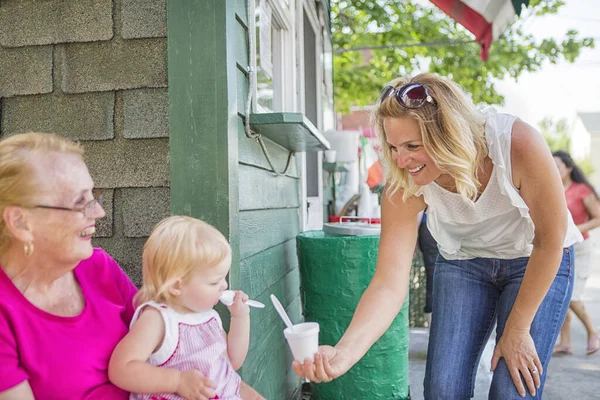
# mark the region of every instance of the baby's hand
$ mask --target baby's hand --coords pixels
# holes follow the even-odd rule
[[[242,291],[238,290],[235,294],[234,301],[232,305],[228,307],[229,310],[232,317],[241,317],[249,315],[249,307],[246,303],[250,297]]]
[[[213,398],[216,394],[214,388],[216,388],[216,384],[207,378],[198,370],[189,370],[181,373],[180,374],[179,382],[176,394],[188,400],[207,400]]]

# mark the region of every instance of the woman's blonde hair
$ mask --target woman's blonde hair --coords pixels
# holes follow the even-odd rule
[[[0,140],[0,216],[7,207],[15,205],[27,207],[32,207],[39,193],[39,184],[34,175],[34,170],[31,165],[34,159],[51,153],[72,154],[83,158],[84,150],[80,144],[55,134],[47,133],[30,132],[13,135]],[[4,219],[0,217],[0,255],[4,254],[10,245],[12,237],[6,228]]]
[[[420,129],[424,149],[443,173],[447,173],[455,179],[457,192],[466,197],[474,200],[477,196],[480,184],[477,178],[477,170],[488,153],[484,132],[485,116],[476,109],[470,98],[457,84],[445,78],[432,74],[424,73],[411,78],[399,78],[389,84],[397,89],[408,84],[418,83],[426,87],[435,104],[427,103],[418,109],[408,109],[399,104],[394,95],[384,99],[373,112],[372,119],[378,130],[382,145],[388,185],[388,195],[392,195],[403,188],[403,201],[416,193],[420,187],[415,184],[407,170],[399,168],[393,160],[383,123],[385,118],[409,117],[416,121]]]
[[[188,216],[172,216],[160,221],[153,230],[144,247],[142,258],[143,279],[142,287],[135,297],[134,302],[136,307],[150,300],[160,303],[170,304],[173,298],[169,291],[170,286],[181,278],[184,283],[188,281],[192,273],[197,267],[208,268],[218,265],[227,258],[231,256],[231,249],[227,240],[217,229],[205,222]]]

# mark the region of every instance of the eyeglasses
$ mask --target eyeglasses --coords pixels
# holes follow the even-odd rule
[[[424,85],[417,83],[405,85],[397,89],[392,86],[385,87],[381,93],[378,106],[385,100],[392,96],[394,96],[398,103],[402,106],[409,109],[419,109],[427,103],[435,104],[435,102],[429,94],[428,90]]]
[[[38,208],[58,210],[68,211],[75,212],[79,212],[83,214],[86,218],[90,217],[95,210],[97,205],[98,206],[102,207],[103,199],[103,195],[101,192],[98,197],[92,200],[87,203],[81,208],[73,208],[53,206],[41,205],[36,205],[31,208]]]

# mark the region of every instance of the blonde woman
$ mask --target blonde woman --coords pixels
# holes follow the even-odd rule
[[[405,300],[412,257],[417,238],[417,214],[428,206],[427,224],[440,250],[434,275],[433,308],[424,389],[424,399],[467,399],[473,396],[476,370],[483,348],[495,325],[497,341],[492,361],[493,376],[490,392],[490,399],[541,398],[548,362],[571,296],[573,273],[573,245],[582,239],[566,207],[561,181],[551,154],[542,137],[531,127],[513,116],[497,113],[491,109],[485,112],[478,111],[464,92],[455,83],[436,75],[422,74],[410,79],[398,79],[383,90],[374,116],[384,148],[388,184],[382,203],[382,229],[376,273],[362,297],[350,326],[335,347],[322,346],[313,362],[293,363],[295,372],[315,382],[329,381],[343,374],[357,362],[390,325]]]

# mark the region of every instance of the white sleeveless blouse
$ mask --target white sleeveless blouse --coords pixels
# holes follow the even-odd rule
[[[528,207],[513,184],[510,158],[511,150],[512,127],[517,117],[496,112],[492,107],[483,112],[486,116],[485,133],[490,157],[493,163],[493,169],[488,185],[478,199],[474,202],[458,194],[446,190],[434,182],[421,187],[416,195],[423,195],[428,206],[427,213],[427,225],[432,235],[436,239],[440,253],[446,259],[457,259],[488,258],[511,259],[530,256],[533,248],[534,224],[530,216]],[[564,243],[565,248],[583,240],[582,236],[573,221],[570,212],[568,218],[568,228]]]

